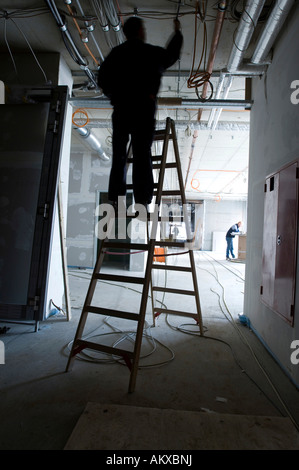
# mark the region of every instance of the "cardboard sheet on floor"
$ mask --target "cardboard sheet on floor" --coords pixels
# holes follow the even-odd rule
[[[205,450],[294,450],[299,450],[298,433],[289,418],[279,417],[249,416],[213,413],[214,412],[187,411],[118,405],[92,403],[88,403],[77,423],[66,445],[65,450]]]

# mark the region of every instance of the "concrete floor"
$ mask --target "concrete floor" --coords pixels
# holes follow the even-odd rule
[[[147,327],[135,392],[128,394],[129,374],[127,367],[114,360],[95,355],[75,360],[72,370],[65,372],[69,349],[69,343],[73,340],[88,285],[91,271],[70,269],[69,273],[70,293],[72,305],[72,319],[68,322],[61,316],[53,317],[42,323],[37,333],[31,325],[1,323],[11,328],[0,338],[5,344],[5,365],[0,365],[1,382],[0,437],[0,449],[5,450],[63,450],[73,430],[88,403],[105,404],[199,412],[254,416],[290,417],[293,423],[299,423],[299,410],[298,391],[251,330],[239,322],[238,315],[243,309],[245,262],[226,262],[223,257],[211,252],[196,252],[195,254],[205,336],[199,336],[197,326],[184,318],[171,315],[158,317],[153,328],[150,301],[148,305]],[[95,296],[99,301],[123,310],[135,309],[140,297],[134,286],[119,287],[103,282]],[[110,344],[121,339],[132,326],[113,319],[103,319],[91,314],[84,334],[103,339]],[[172,308],[187,311],[193,311],[190,298],[179,303],[173,296],[155,299]],[[188,280],[169,274],[167,278],[167,286],[179,285],[187,289]],[[187,264],[188,258],[184,255],[173,258],[177,264]],[[165,279],[161,273],[158,282],[163,286]]]

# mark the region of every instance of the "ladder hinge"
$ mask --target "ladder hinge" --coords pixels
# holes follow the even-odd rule
[[[38,214],[42,215],[44,219],[47,219],[49,215],[49,204],[47,203],[46,202],[43,206],[39,207],[38,212]]]
[[[55,120],[54,123],[49,126],[49,129],[55,134],[59,133],[58,132],[59,122],[58,120]]]
[[[61,110],[61,101],[59,100],[57,100],[56,106],[55,110],[57,114],[59,114]]]
[[[260,295],[263,295],[263,286],[260,286]]]
[[[38,310],[39,306],[39,302],[40,298],[39,296],[35,296],[34,298],[28,300],[30,301],[28,302],[30,306],[32,306],[34,311]]]
[[[60,121],[56,120],[55,119],[53,129],[53,133],[55,133],[55,135],[58,131],[59,122]]]

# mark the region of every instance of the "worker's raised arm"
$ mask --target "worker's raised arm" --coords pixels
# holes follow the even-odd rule
[[[181,32],[181,26],[179,20],[175,19],[174,22],[174,33],[168,44],[166,48],[165,59],[164,67],[166,69],[174,64],[180,57],[181,50],[183,42],[183,36]]]

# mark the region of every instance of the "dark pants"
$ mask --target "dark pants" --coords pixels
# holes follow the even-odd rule
[[[109,189],[108,196],[111,201],[117,201],[118,196],[124,196],[126,193],[126,171],[127,145],[131,136],[133,156],[133,188],[134,198],[136,203],[150,203],[153,195],[153,180],[151,154],[151,149],[155,127],[155,102],[151,101],[145,104],[131,104],[124,107],[115,105],[112,118],[113,130],[113,139],[112,143],[113,151],[112,167],[110,172]]]

